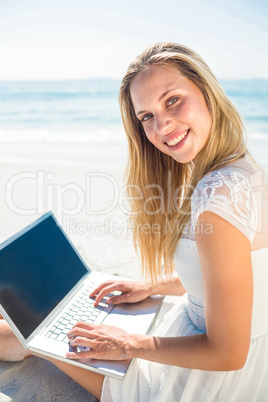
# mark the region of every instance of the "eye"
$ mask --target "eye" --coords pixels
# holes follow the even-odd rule
[[[141,122],[145,122],[149,120],[149,119],[153,117],[154,116],[150,113],[149,113],[145,115],[141,118]]]
[[[175,96],[177,97],[173,97],[168,100],[167,105],[168,106],[169,106],[175,103],[179,100],[179,97]]]

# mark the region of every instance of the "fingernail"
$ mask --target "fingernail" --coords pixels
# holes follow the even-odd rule
[[[75,337],[71,337],[68,341],[69,345],[75,338]]]

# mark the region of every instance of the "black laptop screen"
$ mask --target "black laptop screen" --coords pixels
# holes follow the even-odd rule
[[[9,315],[26,339],[47,315],[63,298],[79,280],[84,274],[88,272],[83,262],[58,225],[52,214],[47,214],[45,218],[37,221],[28,227],[17,236],[0,246],[0,303]]]

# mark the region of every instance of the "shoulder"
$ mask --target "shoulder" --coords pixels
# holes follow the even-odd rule
[[[231,167],[224,167],[224,168],[211,172],[204,176],[198,183],[193,193],[193,199],[201,197],[206,198],[206,199],[221,195],[224,196],[230,196],[236,192],[243,190],[247,192],[251,192],[251,188],[248,175],[243,172],[236,170]]]
[[[209,173],[202,178],[197,185],[192,195],[191,201],[192,219],[192,223],[196,225],[199,215],[205,211],[210,211],[219,215],[238,228],[252,241],[255,233],[255,229],[257,221],[257,215],[256,204],[251,179],[257,172],[252,169],[244,170],[239,167],[230,165]]]

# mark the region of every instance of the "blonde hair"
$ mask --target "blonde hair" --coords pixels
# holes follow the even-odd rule
[[[122,81],[119,96],[119,100],[123,122],[129,145],[129,157],[126,175],[131,206],[131,220],[133,231],[134,244],[140,248],[143,268],[146,278],[156,282],[162,277],[162,262],[166,276],[171,276],[173,269],[173,260],[177,243],[182,235],[183,228],[190,218],[191,210],[191,196],[197,184],[207,173],[244,156],[246,149],[243,126],[240,116],[228,98],[210,69],[200,56],[190,49],[179,44],[169,43],[158,43],[148,48],[131,63]],[[135,115],[130,93],[130,85],[139,73],[153,66],[165,66],[172,65],[176,67],[181,74],[191,80],[199,89],[203,95],[212,118],[212,124],[209,137],[205,145],[193,161],[183,164],[179,163],[167,155],[159,151],[155,146],[150,143],[145,134],[141,123]],[[175,196],[179,201],[179,206],[175,201]]]

